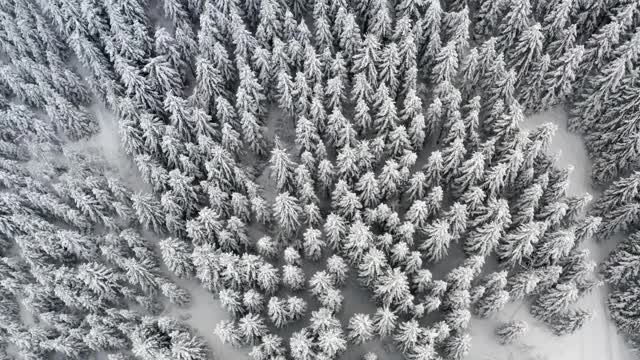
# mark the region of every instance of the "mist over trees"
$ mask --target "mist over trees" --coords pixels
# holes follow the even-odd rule
[[[24,359],[64,358],[85,359],[102,354],[111,360],[212,359],[211,334],[227,346],[247,348],[250,360],[338,360],[352,347],[381,340],[410,360],[462,359],[471,352],[471,317],[492,318],[511,302],[525,303],[534,318],[560,337],[588,325],[594,311],[577,303],[601,284],[586,243],[624,236],[599,271],[609,286],[609,315],[632,345],[640,341],[640,232],[640,176],[638,172],[637,70],[640,37],[635,27],[640,11],[636,2],[562,1],[558,2],[395,0],[106,0],[9,0],[0,4],[0,315],[0,357]],[[571,166],[563,168],[549,148],[557,127],[549,122],[529,131],[522,126],[528,116],[560,105],[569,111],[569,128],[582,135],[593,163],[593,181],[606,188],[598,198],[570,191]],[[172,316],[172,309],[189,307],[193,296],[183,284],[197,281],[229,316],[204,335]],[[127,178],[95,145],[101,130],[95,108],[100,106],[113,115],[121,148],[136,174]],[[500,344],[518,343],[530,325],[516,318],[494,330]],[[376,309],[370,313],[344,309],[346,288],[360,286]],[[372,360],[385,355],[368,352],[362,358]]]

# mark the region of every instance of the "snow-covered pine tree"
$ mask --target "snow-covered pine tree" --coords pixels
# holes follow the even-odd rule
[[[374,334],[374,323],[370,316],[366,314],[354,314],[350,319],[347,327],[349,331],[348,337],[351,342],[355,344],[361,344],[367,342],[373,338]]]
[[[509,292],[505,290],[506,282],[502,278],[498,281],[494,281],[490,278],[484,286],[485,290],[483,294],[474,305],[474,313],[481,317],[485,317],[500,310],[506,305],[509,300]],[[506,279],[506,273],[504,277]]]
[[[526,111],[528,113],[533,113],[541,110],[542,102],[541,104],[542,93],[541,89],[546,81],[547,74],[551,68],[551,59],[549,55],[545,53],[538,61],[534,61],[532,65],[531,73],[522,86],[522,90],[518,95],[518,100]]]
[[[273,206],[274,214],[282,230],[286,234],[293,234],[298,228],[300,224],[302,210],[297,199],[289,194],[287,191],[276,196]]]
[[[544,35],[541,30],[541,26],[538,22],[534,24],[526,26],[515,40],[516,42],[511,54],[507,60],[507,64],[516,71],[518,84],[519,85],[524,83],[532,70],[535,62],[541,59],[544,40]]]
[[[432,224],[428,224],[423,230],[426,236],[425,241],[419,246],[420,250],[424,251],[424,254],[427,260],[436,262],[442,260],[448,253],[449,245],[452,239],[449,228],[451,227],[447,220],[439,219]]]
[[[560,336],[574,333],[585,325],[589,321],[593,318],[593,313],[590,311],[582,309],[571,309],[557,315],[552,319],[550,321],[550,325],[555,335]]]
[[[163,260],[170,270],[179,277],[184,278],[190,278],[194,272],[194,266],[190,257],[191,251],[187,243],[181,239],[173,238],[167,238],[159,243]]]
[[[547,89],[541,99],[544,108],[547,108],[565,100],[572,93],[572,84],[575,80],[576,74],[584,53],[584,48],[581,44],[566,51],[557,61],[557,65],[552,64],[553,69],[549,72],[544,81]]]
[[[541,294],[531,307],[531,313],[537,318],[550,323],[556,315],[568,309],[568,307],[578,299],[578,290],[575,283],[571,282],[554,285],[556,286]]]
[[[471,338],[469,334],[458,333],[454,333],[447,338],[443,345],[443,350],[447,357],[454,360],[460,360],[467,356],[470,350],[471,346]]]
[[[523,321],[515,320],[503,324],[496,329],[496,335],[500,344],[506,345],[511,344],[519,340],[527,331],[527,323]]]

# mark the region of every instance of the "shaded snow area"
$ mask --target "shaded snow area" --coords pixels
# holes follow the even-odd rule
[[[488,319],[472,319],[470,331],[474,342],[468,360],[629,360],[633,357],[607,316],[606,299],[607,288],[601,287],[591,294],[584,297],[579,304],[594,310],[595,316],[588,325],[572,335],[560,337],[554,336],[548,327],[531,317],[527,304],[511,303],[497,315]],[[219,301],[196,282],[174,279],[181,285],[190,291],[193,299],[189,309],[181,309],[168,305],[164,313],[183,319],[197,331],[208,343],[216,360],[246,359],[250,348],[236,349],[222,343],[213,333],[217,322],[230,318],[221,307]],[[566,113],[559,108],[529,117],[524,125],[529,130],[547,122],[557,123],[558,129],[551,145],[551,150],[560,154],[559,165],[575,167],[570,176],[569,195],[587,193],[597,197],[600,193],[592,188],[590,173],[591,165],[581,138],[566,131]],[[99,148],[117,172],[136,191],[149,191],[137,174],[135,166],[120,148],[117,125],[112,115],[102,107],[93,108],[101,124],[101,132],[88,142],[88,146]],[[373,314],[376,310],[368,292],[360,288],[356,281],[350,279],[342,290],[344,297],[343,310],[339,316],[345,326],[350,317],[356,312]],[[378,340],[358,346],[350,346],[340,359],[351,360],[361,359],[364,353],[373,351],[383,360],[401,360],[402,356],[394,349],[392,344]],[[506,346],[497,344],[494,333],[497,326],[509,320],[525,320],[528,324],[528,334],[515,344]],[[599,244],[592,240],[587,245],[595,262],[602,262],[615,243]],[[277,332],[282,335],[289,334],[307,324],[304,320]],[[287,134],[279,135],[283,129],[272,122],[270,138],[278,134],[284,142],[288,142]],[[316,304],[310,300],[308,314],[314,310]],[[307,279],[313,274],[314,269],[306,269]],[[156,244],[160,239],[149,239]],[[434,275],[440,272],[434,269]]]
[[[469,360],[600,360],[631,360],[633,356],[626,346],[622,337],[618,335],[615,326],[608,318],[606,300],[607,288],[603,286],[582,298],[579,304],[594,310],[595,314],[591,322],[573,334],[561,337],[554,336],[545,325],[532,318],[526,304],[512,303],[506,306],[496,317],[489,319],[472,319],[471,332],[473,343]],[[588,192],[596,198],[601,194],[591,186],[591,164],[581,138],[577,135],[567,132],[567,114],[561,109],[557,108],[529,117],[524,125],[528,130],[548,122],[556,123],[558,129],[553,139],[550,151],[560,153],[558,166],[574,166],[570,178],[569,195],[581,194]],[[529,326],[528,334],[516,344],[509,346],[496,345],[493,333],[496,326],[502,322],[510,320],[525,320]],[[615,245],[615,243],[600,244],[591,239],[586,245],[591,252],[593,260],[600,263]]]

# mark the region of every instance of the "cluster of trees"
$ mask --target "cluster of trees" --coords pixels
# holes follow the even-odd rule
[[[4,3],[0,6],[0,16],[2,20],[2,31],[0,31],[0,48],[2,52],[3,61],[0,67],[0,77],[2,84],[0,102],[6,105],[8,98],[14,98],[38,111],[46,112],[55,131],[63,133],[68,138],[74,140],[95,134],[98,130],[98,122],[88,108],[92,100],[92,95],[81,77],[67,65],[69,49],[57,33],[35,2],[17,0]]]
[[[640,277],[636,269],[639,261],[637,227],[640,222],[640,200],[637,196],[638,189],[638,140],[640,135],[638,105],[638,93],[637,68],[640,36],[636,24],[640,9],[635,2],[615,1],[605,5],[601,3],[589,5],[593,26],[577,30],[573,36],[575,42],[581,42],[584,49],[583,58],[577,66],[576,77],[573,83],[573,94],[569,103],[570,115],[569,128],[583,135],[588,152],[594,162],[592,172],[594,182],[607,188],[592,210],[592,216],[602,217],[602,225],[598,231],[598,238],[603,240],[621,232],[625,238],[610,255],[602,267],[602,274],[610,287],[609,304],[610,315],[635,348],[639,347],[640,311],[637,306]]]
[[[640,173],[634,172],[630,176],[621,178],[613,183],[603,194],[594,205],[591,212],[602,217],[602,225],[598,235],[600,239],[605,240],[617,234],[622,234],[623,238],[602,265],[601,271],[610,288],[608,303],[611,317],[621,331],[629,337],[634,347],[640,346],[640,339],[638,335],[640,328],[640,309],[637,304],[640,294],[640,271],[638,271],[640,263],[640,235],[637,231],[640,220],[639,214],[640,200],[638,193],[640,189]]]
[[[593,178],[598,184],[607,185],[618,178],[638,169],[638,162],[635,156],[638,152],[637,140],[640,133],[637,122],[638,109],[637,84],[635,68],[639,51],[638,42],[640,38],[634,23],[639,11],[637,4],[620,2],[611,7],[601,27],[588,38],[584,39],[587,59],[580,66],[580,76],[575,85],[578,90],[571,104],[572,117],[570,123],[570,127],[584,135],[589,153],[594,161]]]
[[[143,0],[12,1],[0,5],[3,66],[0,76],[3,131],[0,145],[4,211],[2,226],[4,304],[13,323],[20,321],[13,301],[24,299],[36,315],[54,311],[65,316],[46,321],[47,341],[24,341],[24,353],[57,352],[80,359],[89,351],[127,351],[139,359],[176,358],[183,360],[207,358],[206,346],[185,326],[164,318],[138,316],[125,308],[133,302],[157,315],[159,293],[178,306],[189,304],[189,294],[163,275],[153,248],[138,234],[145,229],[163,237],[157,246],[163,263],[178,279],[195,279],[217,296],[231,319],[217,324],[215,332],[225,344],[254,347],[249,356],[256,360],[335,359],[351,345],[389,337],[408,359],[462,358],[470,349],[469,323],[471,316],[490,317],[511,301],[530,301],[532,314],[560,335],[578,330],[591,316],[590,311],[574,305],[578,299],[598,285],[588,252],[579,246],[594,235],[622,230],[638,212],[616,210],[620,204],[633,208],[635,196],[611,191],[599,213],[584,215],[591,195],[567,196],[569,169],[559,168],[547,148],[556,128],[548,123],[529,133],[518,127],[527,114],[575,99],[584,99],[576,113],[595,115],[594,100],[621,102],[634,94],[632,81],[622,87],[615,81],[634,70],[636,39],[629,31],[637,10],[634,4],[591,2],[467,1],[407,0],[396,1],[292,0],[162,0],[154,10]],[[121,142],[152,192],[132,193],[94,159],[58,149],[61,143],[94,134],[98,126],[86,107],[95,96],[117,115]],[[346,325],[337,320],[343,301],[341,289],[348,277],[355,278],[371,295],[378,308],[374,314],[354,314]],[[32,168],[29,161],[44,151],[65,155],[63,165]],[[515,322],[496,331],[502,342],[514,341],[527,327]],[[310,323],[284,340],[278,329],[308,317]],[[619,118],[614,114],[574,122],[602,133],[602,119]],[[440,261],[456,266],[439,280],[428,269]],[[620,293],[618,318],[630,317],[627,293]],[[326,268],[306,275],[309,263],[323,263]],[[77,59],[84,81],[66,63]],[[427,315],[440,312],[443,321],[428,324]],[[483,266],[490,256],[498,259],[498,269]],[[275,137],[273,116],[286,131]],[[461,249],[465,259],[451,259],[455,248]],[[637,323],[617,321],[628,329],[637,329]],[[30,329],[20,332],[5,330],[14,339]],[[28,111],[46,112],[43,121]],[[151,17],[160,12],[168,22]]]
[[[340,356],[349,342],[357,344],[379,337],[391,337],[406,356],[428,358],[439,353],[458,359],[469,351],[468,325],[471,315],[490,316],[512,300],[532,299],[532,313],[561,333],[574,331],[589,318],[589,311],[573,307],[576,300],[599,284],[592,275],[593,264],[580,244],[596,232],[597,221],[582,216],[591,196],[567,197],[569,170],[558,168],[546,150],[555,127],[546,125],[529,134],[518,127],[525,113],[562,102],[572,93],[573,73],[585,49],[569,40],[575,28],[564,6],[533,9],[525,2],[501,7],[455,4],[444,10],[438,2],[403,2],[393,9],[384,0],[361,6],[338,2],[286,3],[264,0],[259,3],[209,2],[191,9],[173,1],[163,7],[175,26],[175,32],[155,30],[155,47],[143,51],[110,53],[108,37],[98,34],[107,63],[114,63],[114,76],[95,73],[94,77],[108,77],[101,84],[123,80],[122,91],[107,99],[119,115],[123,144],[160,200],[147,196],[134,207],[145,228],[172,236],[162,243],[164,263],[180,277],[195,277],[216,294],[233,319],[219,324],[215,331],[223,342],[238,346],[254,345],[253,356],[261,360],[289,355],[296,359]],[[335,316],[343,309],[340,287],[349,269],[380,307],[376,314],[355,314],[344,329]],[[461,245],[467,259],[441,280],[432,279],[428,264],[446,260],[451,247]],[[296,126],[292,142],[271,135],[265,126],[274,102],[280,117]],[[310,314],[310,325],[295,333],[288,342],[272,331]],[[191,93],[184,90],[189,76],[162,76],[155,67],[158,56],[166,61],[167,73],[191,72],[195,80]],[[496,254],[503,269],[482,276],[485,259]],[[326,261],[327,268],[307,277],[302,263]],[[144,13],[119,12],[132,24],[149,22]],[[305,288],[322,305],[311,312],[306,298],[295,294]],[[429,327],[419,321],[437,310],[446,319]],[[177,38],[185,28],[198,28],[190,42],[181,43]],[[245,167],[268,159],[269,182],[264,182],[260,166]],[[113,22],[112,8],[101,13],[105,22]],[[112,27],[112,37],[132,30]],[[314,13],[311,24],[302,17],[305,10]],[[254,241],[255,229],[268,235]]]
[[[7,1],[0,5],[1,28],[0,33],[1,64],[0,78],[0,239],[0,358],[39,359],[61,357],[72,359],[87,359],[101,352],[113,360],[170,358],[187,360],[210,359],[208,347],[187,325],[160,315],[166,301],[182,307],[190,302],[190,294],[161,272],[161,260],[151,243],[141,236],[141,208],[145,207],[145,196],[133,194],[95,150],[76,146],[70,142],[94,135],[98,129],[97,121],[88,108],[94,97],[76,70],[68,65],[74,58],[68,45],[38,3],[26,1]]]
[[[72,359],[84,359],[95,353],[107,352],[115,359],[125,359],[133,353],[140,359],[157,359],[164,356],[189,360],[208,359],[208,348],[186,325],[158,316],[165,300],[182,307],[190,301],[189,293],[163,274],[160,268],[161,261],[151,244],[139,234],[140,220],[136,214],[136,196],[114,176],[97,153],[86,151],[79,153],[64,144],[56,133],[55,124],[41,118],[28,107],[12,102],[0,108],[4,147],[0,157],[0,200],[2,204],[0,235],[0,301],[2,305],[0,328],[1,350],[3,356],[31,359],[61,356]]]

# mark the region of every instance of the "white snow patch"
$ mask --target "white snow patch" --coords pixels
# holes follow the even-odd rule
[[[80,148],[95,149],[99,150],[107,164],[115,174],[114,175],[128,186],[131,190],[145,192],[151,191],[151,189],[140,177],[139,171],[130,156],[127,155],[122,147],[118,129],[118,121],[115,114],[100,104],[96,103],[89,107],[98,121],[100,127],[100,131],[89,139],[77,142],[75,146]]]

